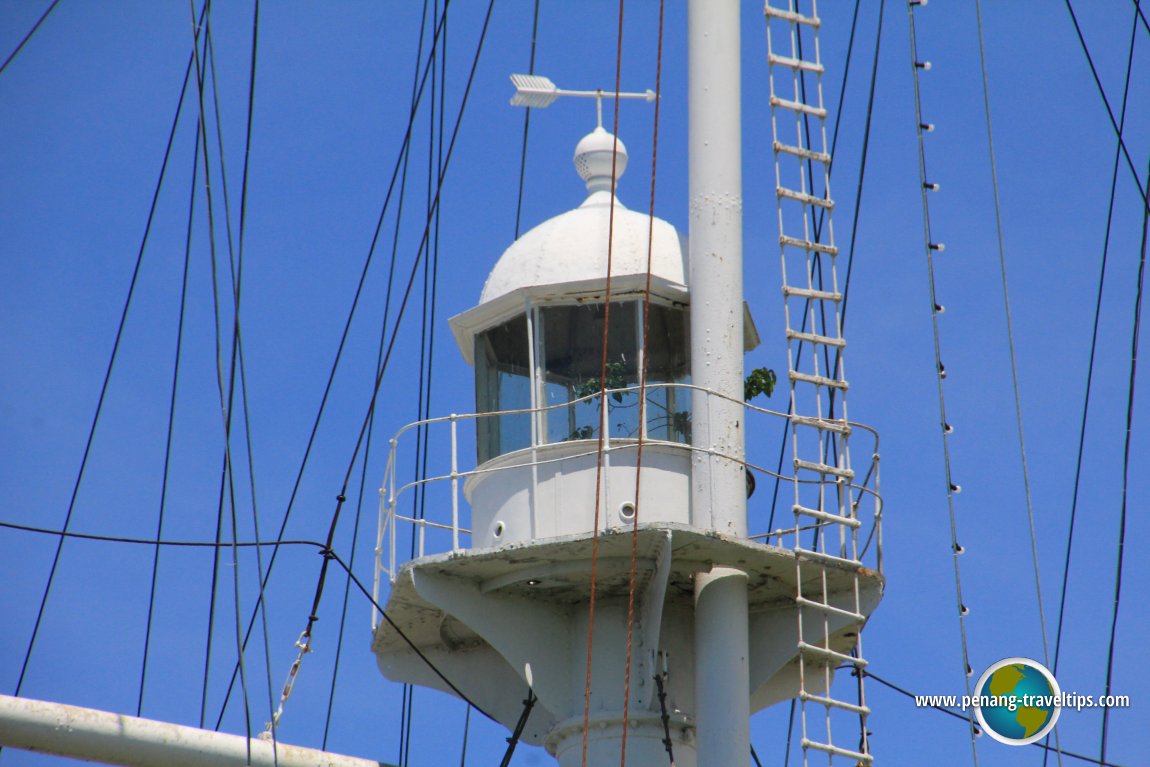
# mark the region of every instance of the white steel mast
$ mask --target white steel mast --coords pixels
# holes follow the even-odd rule
[[[743,344],[740,11],[739,0],[690,0],[688,7],[688,63],[691,338],[692,382],[704,390],[718,391],[731,399],[709,398],[696,393],[692,470],[692,505],[695,510],[709,510],[709,528],[741,539],[747,536],[745,468],[737,460],[716,457],[715,452],[741,460],[745,455],[743,397]],[[749,765],[749,658],[747,573],[732,567],[716,567],[695,576],[696,714],[700,765]],[[695,518],[707,519],[706,511]]]

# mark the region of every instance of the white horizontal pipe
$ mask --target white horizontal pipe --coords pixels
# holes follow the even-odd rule
[[[46,701],[0,695],[0,746],[9,747],[127,767],[223,767],[245,765],[260,767],[388,767],[381,762],[277,743],[168,723]]]

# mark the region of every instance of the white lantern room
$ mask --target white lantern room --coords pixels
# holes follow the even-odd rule
[[[464,491],[472,509],[472,543],[480,548],[593,531],[598,496],[600,529],[630,525],[635,513],[637,444],[642,436],[644,519],[689,524],[691,392],[681,386],[690,380],[686,241],[670,223],[626,208],[615,196],[612,181],[622,176],[628,162],[625,146],[600,126],[578,143],[573,160],[589,194],[581,206],[537,225],[509,247],[491,270],[477,306],[450,321],[462,354],[475,370],[476,413],[487,414],[477,419],[477,473],[468,479]],[[646,366],[645,403],[640,403],[639,384]],[[609,327],[604,358],[604,326]]]

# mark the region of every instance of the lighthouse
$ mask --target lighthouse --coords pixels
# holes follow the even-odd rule
[[[816,376],[790,370],[791,409],[779,415],[794,437],[794,527],[752,536],[747,521],[748,471],[745,436],[762,410],[743,403],[743,353],[759,338],[742,299],[737,2],[690,4],[690,233],[686,238],[666,221],[626,208],[617,193],[629,159],[624,143],[599,126],[577,142],[573,160],[587,193],[579,206],[540,224],[511,244],[493,265],[475,306],[450,320],[460,353],[475,371],[474,413],[441,417],[420,425],[449,432],[450,468],[415,482],[451,488],[421,516],[402,512],[394,457],[382,490],[376,593],[389,586],[384,615],[376,614],[372,648],[387,679],[439,689],[466,699],[529,743],[543,745],[562,767],[615,764],[625,752],[629,765],[749,765],[749,717],[775,702],[797,698],[803,705],[802,749],[869,762],[865,739],[842,746],[832,739],[832,717],[865,721],[866,702],[841,700],[831,691],[835,670],[865,666],[856,649],[861,628],[882,597],[882,576],[861,562],[859,498],[845,443],[855,426],[833,412],[800,413],[795,386],[846,392],[838,373]],[[839,294],[784,284],[784,296],[835,302]],[[816,459],[802,458],[797,430],[820,435]],[[803,337],[842,347],[841,338],[787,331],[788,344]],[[473,432],[476,454],[465,457],[460,447]],[[399,553],[396,540],[412,541],[412,558]],[[554,101],[554,91],[542,93],[536,107]]]
[[[582,764],[585,739],[589,764],[606,764],[619,757],[626,728],[628,761],[637,765],[666,764],[668,740],[678,766],[696,765],[700,694],[712,680],[738,673],[742,684],[721,693],[726,706],[742,697],[748,712],[794,696],[798,687],[798,615],[795,552],[716,529],[714,508],[698,502],[691,488],[698,464],[717,459],[744,471],[733,456],[694,443],[699,420],[737,402],[693,384],[688,244],[671,224],[626,208],[615,195],[611,173],[613,152],[616,182],[627,165],[626,148],[600,126],[578,142],[573,161],[588,191],[582,205],[536,226],[511,245],[495,263],[475,307],[451,319],[460,352],[475,368],[475,416],[439,419],[454,429],[475,428],[475,468],[451,476],[470,511],[467,530],[457,516],[452,538],[470,537],[470,543],[386,567],[392,580],[386,611],[391,622],[378,622],[373,648],[386,677],[463,695],[513,730],[529,697],[536,697],[521,738],[545,746],[564,767]],[[830,563],[819,568],[833,611],[805,618],[831,652],[846,655],[857,636],[856,610],[873,610],[882,584],[876,573],[856,595],[856,571]],[[628,623],[631,627],[630,689],[625,691]],[[605,275],[609,233],[612,265],[610,298]],[[445,513],[422,526],[452,527]],[[394,514],[385,519],[385,534],[403,521]],[[756,335],[749,326],[739,328],[744,345]],[[602,375],[605,324],[607,376]],[[650,294],[646,291],[650,232]]]

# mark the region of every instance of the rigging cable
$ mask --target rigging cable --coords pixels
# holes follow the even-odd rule
[[[538,699],[530,688],[528,688],[528,695],[524,702],[524,708],[511,735],[508,739],[508,745],[499,767],[508,767],[531,712]]]
[[[428,428],[423,424],[426,376],[426,354],[429,262],[430,254],[422,261],[423,275],[418,371],[415,443],[413,447],[414,459],[414,476],[417,480],[421,475],[426,455],[424,448]],[[426,192],[427,206],[423,212],[428,221],[432,221],[431,203],[434,174],[432,166],[434,154],[434,136],[439,60],[437,47],[429,52],[431,90],[428,111],[429,121],[428,136]],[[414,713],[414,697],[415,685],[405,682],[402,686],[399,725],[399,747],[397,761],[398,767],[407,767],[410,761],[411,738]],[[425,496],[425,487],[418,483],[412,495],[412,520],[424,518],[424,507],[421,501]],[[430,4],[425,0],[421,25],[421,33],[425,25],[429,9],[433,18],[438,15],[438,0]],[[414,560],[417,550],[417,540],[421,540],[413,526],[408,555]],[[403,181],[400,191],[400,212],[406,195],[406,163],[410,155],[410,146],[405,161]],[[442,30],[442,48],[447,44],[446,14]],[[397,212],[396,223],[396,245],[402,215]],[[431,239],[427,244],[431,250]]]
[[[215,208],[212,192],[205,104],[205,74],[210,56],[208,41],[210,25],[210,0],[204,0],[204,58],[200,60],[195,0],[189,0],[194,45],[193,52],[196,61],[197,87],[199,110],[198,115],[204,171],[204,185],[207,219],[216,351],[215,357],[216,379],[223,422],[224,438],[217,523],[217,541],[222,535],[225,506],[229,508],[233,543],[238,536],[234,482],[234,463],[231,457],[231,425],[232,421],[231,394],[225,394],[221,338],[222,334],[222,323],[216,243]],[[233,591],[235,610],[235,638],[244,708],[245,734],[250,741],[251,735],[250,712],[243,642],[240,585],[240,573],[237,549],[232,547]],[[214,613],[221,548],[215,551],[209,614]],[[208,650],[206,654],[203,699],[206,704],[209,677],[211,637],[214,627],[210,619],[208,625]],[[235,364],[230,366],[229,378],[232,384],[228,388],[234,393]],[[228,225],[227,237],[231,256],[231,233]],[[220,148],[221,167],[223,162],[222,144]],[[229,267],[229,276],[234,278],[234,272]]]
[[[102,412],[136,286],[172,150],[175,136],[187,91],[193,64],[192,55],[189,56],[176,109],[169,131],[167,142],[132,274],[106,368],[92,421],[89,427],[84,449],[72,490],[63,526],[64,532],[69,529],[75,510],[79,491],[94,441],[96,429]],[[51,589],[58,569],[65,537],[63,535],[58,542],[31,635],[26,650],[14,694],[19,696],[24,682],[34,647],[39,634]]]
[[[949,445],[949,434],[943,381],[945,374],[941,359],[941,343],[938,318],[939,314],[933,256],[939,247],[932,238],[928,192],[937,189],[937,185],[928,181],[924,136],[928,124],[923,121],[919,74],[927,67],[919,58],[916,39],[915,0],[907,0],[909,40],[914,97],[920,189],[922,200],[924,239],[933,340],[934,362],[937,385],[947,505],[955,583],[956,600],[966,694],[970,697],[972,668],[970,663],[965,622],[967,611],[963,601],[959,557],[963,550],[957,539],[957,526],[954,498],[961,488],[952,478]],[[967,713],[973,766],[978,767],[978,753],[975,739],[977,730],[972,713]]]
[[[1036,598],[1044,664],[1049,667],[1051,662],[1042,592],[1033,504],[1024,434],[1020,388],[1007,275],[1003,226],[992,123],[981,4],[981,0],[974,0],[981,78],[992,192],[995,212],[996,235],[1003,294],[1006,329],[1010,362],[1017,431],[1033,567]],[[1060,740],[1058,730],[1054,728],[1054,737],[1058,763],[1061,767]]]
[[[1072,548],[1075,530],[1087,424],[1092,387],[1102,304],[1116,198],[1117,180],[1121,157],[1121,149],[1116,144],[1097,292],[1090,349],[1079,433],[1074,482],[1068,527],[1066,551],[1064,559],[1054,650],[1054,661],[1052,672],[1057,675],[1059,666]],[[1133,22],[1127,59],[1122,102],[1119,121],[1119,133],[1124,130],[1127,111],[1133,56],[1138,26],[1138,17],[1142,10],[1135,1],[1136,12]]]
[[[256,541],[261,540],[260,531],[247,383],[240,318],[243,269],[243,248],[246,230],[246,210],[250,161],[258,38],[259,1],[254,3],[243,167],[241,185],[241,200],[238,254],[232,235],[232,221],[219,95],[210,8],[205,18],[206,61],[211,77],[215,129],[219,162],[229,261],[229,276],[232,282],[233,314],[225,429],[226,446],[229,452],[229,487],[233,533],[233,541],[236,537],[236,510],[234,496],[234,467],[230,462],[231,436],[235,400],[237,367],[238,372],[249,489],[252,507],[252,523]],[[260,597],[256,606],[261,620],[269,717],[274,709],[270,651],[266,604],[262,598],[264,586],[264,572],[262,549],[255,550]],[[241,641],[237,636],[237,652],[241,654],[246,650],[246,637]],[[270,736],[274,748],[276,740],[274,731]],[[237,614],[237,635],[241,619]],[[235,582],[238,605],[238,578]]]
[[[657,167],[665,1],[660,0],[656,50],[656,74],[652,139],[651,177],[649,203],[645,284],[643,302],[642,346],[641,353],[636,464],[628,585],[626,647],[623,708],[623,723],[629,721],[638,549],[642,461],[647,425],[646,412],[650,315]],[[621,741],[621,767],[625,767],[628,728],[624,725]],[[674,762],[669,735],[667,735],[667,749],[673,766]],[[662,691],[661,677],[656,675],[656,681]],[[664,707],[664,729],[668,726]],[[660,697],[661,704],[665,703],[665,695]]]
[[[520,231],[522,204],[525,184],[525,173],[527,154],[527,149],[531,111],[531,107],[527,106],[525,110],[525,114],[522,141],[515,226],[515,239],[519,238]],[[540,6],[540,0],[535,0],[534,4],[528,74],[534,75],[537,41],[537,36]]]
[[[352,583],[408,646],[447,687],[473,708],[494,721],[494,717],[478,706],[456,686],[445,675],[390,617],[373,597],[370,591],[354,574],[347,563],[324,542],[301,539],[286,539],[259,542],[249,541],[225,542],[145,539],[72,532],[64,530],[56,530],[0,521],[0,528],[61,538],[70,538],[92,541],[153,547],[158,546],[185,548],[217,548],[310,547],[316,549],[328,561],[333,561],[346,572]]]
[[[1137,186],[1144,207],[1150,210],[1150,200],[1147,193],[1147,186],[1143,184],[1127,148],[1119,125],[1115,119],[1114,114],[1094,63],[1093,58],[1086,43],[1076,15],[1071,4],[1070,0],[1064,0],[1074,26],[1076,34],[1091,71],[1094,81],[1105,106],[1112,128],[1118,140],[1119,146]]]
[[[0,74],[2,74],[8,66],[20,52],[56,7],[61,0],[52,0],[51,3],[16,47],[9,55],[0,66]]]
[[[404,154],[410,144],[416,112],[414,107],[409,113],[406,129],[400,151],[394,166],[369,249],[349,311],[319,405],[292,488],[276,539],[282,539],[286,531],[311,453],[342,356],[350,329],[374,254],[375,250],[403,162]],[[260,595],[248,621],[243,642],[245,648],[252,632],[257,615],[256,610],[263,608],[263,593],[269,579],[277,557],[278,549],[273,547],[266,571],[260,585]],[[239,671],[238,664],[234,667],[224,700],[223,707],[226,708]],[[425,66],[417,93],[416,105],[421,99],[430,69]],[[433,39],[433,48],[438,42],[441,26],[437,26]],[[402,318],[404,307],[400,307],[398,322]],[[224,717],[222,708],[218,722]],[[444,22],[441,15],[440,25]]]
[[[1108,644],[1104,695],[1106,703],[1103,707],[1101,734],[1100,760],[1105,762],[1110,710],[1109,700],[1111,691],[1116,641],[1116,633],[1120,603],[1124,561],[1130,457],[1137,363],[1148,236],[1150,224],[1150,208],[1143,212],[1140,250],[1132,332],[1125,427],[1121,499],[1118,534],[1113,607]]]
[[[1135,7],[1136,20],[1135,23],[1137,26],[1137,21],[1141,20],[1143,26],[1147,32],[1150,32],[1150,21],[1148,21],[1140,6],[1140,0],[1133,0]]]
[[[261,540],[250,419],[250,409],[247,397],[248,390],[242,337],[239,326],[240,294],[242,287],[251,147],[258,54],[258,37],[260,1],[254,0],[245,138],[244,157],[241,182],[241,192],[235,286],[236,298],[235,352],[239,367],[241,403],[252,506],[253,533],[257,542]],[[268,700],[269,719],[274,710],[270,642],[267,619],[266,601],[260,598],[257,606],[261,616]],[[255,549],[258,582],[262,593],[265,582],[264,575],[265,571],[262,546]],[[277,745],[276,733],[272,732],[271,737],[273,748]],[[208,32],[209,47],[212,43],[209,25]]]
[[[425,472],[429,453],[429,427],[423,421],[430,418],[430,403],[433,374],[432,363],[434,344],[436,287],[438,280],[439,210],[432,208],[435,189],[435,179],[442,176],[443,165],[442,150],[443,115],[445,110],[446,72],[446,54],[448,42],[448,18],[445,12],[442,30],[442,44],[430,53],[431,85],[428,114],[428,136],[425,217],[434,230],[428,241],[428,255],[423,261],[423,291],[420,330],[416,421],[421,424],[416,428],[414,477],[418,479]],[[412,730],[414,715],[414,685],[408,683],[403,686],[401,713],[400,766],[406,767],[410,760]],[[412,518],[422,520],[426,515],[426,485],[417,484],[414,494]],[[439,132],[438,169],[435,165],[437,114]],[[411,558],[416,555],[416,536],[413,530],[410,546]],[[438,0],[431,4],[432,19],[438,16]],[[425,18],[428,7],[425,1]],[[397,236],[399,223],[397,214]]]
[[[581,767],[587,767],[588,735],[590,716],[590,705],[599,541],[600,509],[603,487],[603,464],[605,440],[608,423],[607,383],[614,224],[616,203],[615,190],[617,178],[619,104],[620,98],[624,11],[624,0],[618,0],[618,13],[612,143],[611,199],[609,206],[601,365],[599,387],[599,420],[589,593],[588,622],[582,736]]]
[[[316,622],[330,562],[335,560],[350,574],[349,570],[333,551],[332,545],[349,484],[365,440],[367,428],[377,403],[387,365],[398,337],[399,323],[397,319],[366,413],[365,412],[354,448],[344,475],[322,553],[324,558],[317,581],[312,607],[304,629],[297,644],[301,647],[301,656],[310,649],[313,628]],[[444,159],[443,174],[439,177],[430,213],[437,211],[442,197],[442,188],[455,146],[489,28],[495,0],[491,0],[488,6],[456,120]],[[432,221],[429,217],[426,223],[399,310],[400,320],[409,300],[421,260],[432,230]],[[450,688],[466,701],[471,700],[449,682]],[[403,634],[385,613],[384,618],[398,633]],[[356,580],[357,588],[367,593],[363,586]],[[280,711],[282,710],[286,696],[281,698]],[[292,675],[298,670],[298,665],[294,665]],[[440,678],[446,680],[440,672]]]
[[[156,540],[162,540],[169,480],[178,384],[187,304],[188,281],[199,165],[199,128],[197,124],[194,141],[193,162],[189,197],[184,257],[174,359],[171,382],[163,467],[156,532]],[[156,545],[153,556],[147,615],[136,709],[136,717],[142,716],[147,669],[156,600],[160,547]]]

